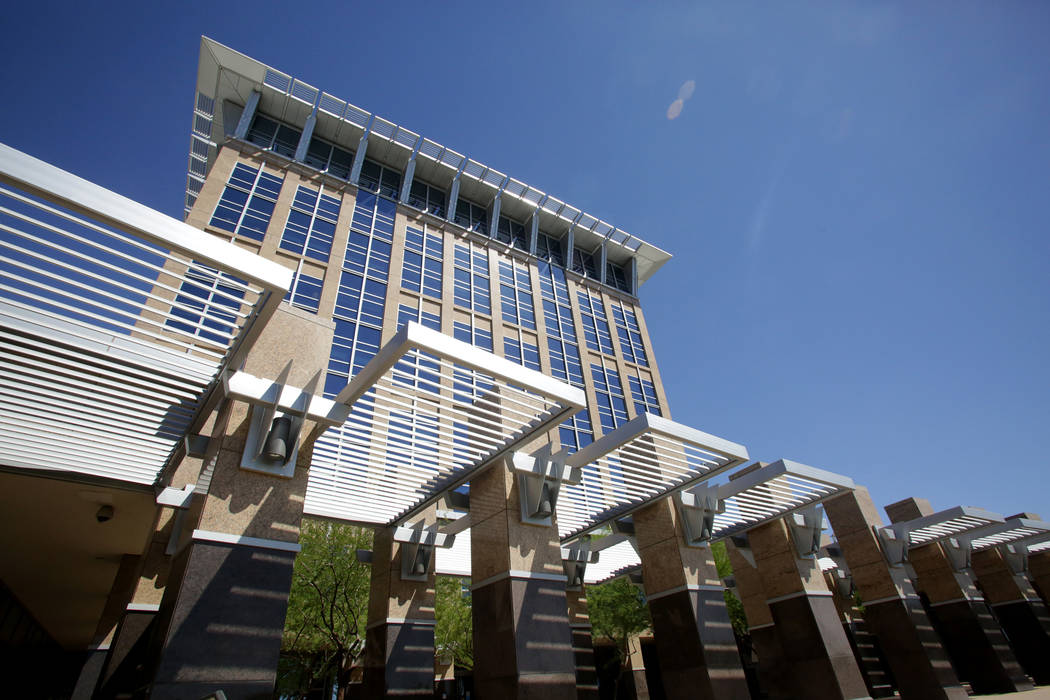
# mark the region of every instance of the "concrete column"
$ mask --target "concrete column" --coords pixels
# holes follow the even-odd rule
[[[731,541],[727,540],[726,545],[737,589],[748,623],[753,646],[758,662],[757,670],[761,687],[770,700],[789,700],[793,697],[791,673],[785,659],[785,655],[775,628],[771,611],[766,603],[767,599],[758,570],[748,559],[746,554]]]
[[[1023,574],[1016,574],[1012,571],[999,550],[995,547],[972,553],[972,568],[985,598],[1008,637],[1019,662],[1026,673],[1039,685],[1050,684],[1050,617],[1044,604]]]
[[[1050,606],[1050,550],[1046,550],[1035,554],[1029,555],[1028,562],[1028,577],[1045,604]]]
[[[110,650],[124,609],[135,585],[135,574],[137,570],[139,557],[135,555],[124,555],[119,566],[97,626],[93,641],[71,697],[77,700],[85,700],[94,697],[95,689],[99,685]]]
[[[178,550],[179,543],[187,540],[192,527],[188,524],[185,510],[158,506],[151,537],[139,561],[132,592],[115,634],[98,688],[97,695],[104,698],[130,694],[148,683],[150,643],[157,616],[170,573],[172,554]],[[201,471],[202,459],[187,456],[182,461],[171,478],[169,486],[179,490],[196,483]],[[207,422],[201,431],[207,433],[214,430],[214,422]]]
[[[585,586],[581,586],[580,591],[566,590],[569,620],[572,633],[572,642],[575,661],[577,698],[581,700],[598,700],[598,681],[594,655],[591,624],[589,619]]]
[[[248,405],[231,401],[224,406],[210,439],[218,446],[196,485],[199,493],[186,520],[191,523],[189,541],[174,555],[153,635],[155,663],[150,698],[203,697],[221,688],[229,698],[269,696],[273,689],[301,520],[312,447],[313,425],[309,420],[303,428],[295,471],[290,479],[240,469],[249,423]],[[246,363],[245,371],[259,377],[276,378],[294,352],[295,361],[288,379],[290,385],[304,387],[326,363],[332,336],[332,323],[282,306],[266,326]]]
[[[634,512],[635,532],[665,691],[668,698],[695,698],[727,700],[750,697],[724,598],[724,590],[709,547],[685,546],[682,523],[671,499],[663,499]]]
[[[380,698],[405,695],[433,695],[435,673],[434,643],[435,621],[435,578],[432,560],[428,565],[424,581],[402,579],[402,556],[413,556],[415,552],[403,543],[394,541],[394,528],[377,528],[375,532],[364,664],[364,698]],[[435,513],[432,508],[424,519],[428,525],[436,521]]]
[[[624,671],[619,682],[632,682],[635,700],[649,700],[650,697],[642,648],[642,641],[640,636],[633,636],[628,639],[628,658],[624,660]]]
[[[799,557],[792,536],[783,518],[751,529],[748,537],[773,621],[788,666],[794,679],[795,698],[844,699],[868,697],[867,689],[842,626],[831,595],[815,557]]]
[[[955,571],[937,542],[909,550],[908,559],[915,576],[912,581],[928,599],[931,620],[939,634],[960,678],[969,682],[976,694],[999,693],[1031,689],[1032,685],[1026,678],[1003,633],[969,576]],[[907,499],[885,507],[891,522],[901,522],[932,514],[934,510],[926,499]]]
[[[502,459],[470,483],[473,633],[474,637],[474,688],[479,698],[545,698],[569,700],[576,698],[576,679],[572,637],[567,610],[566,585],[556,524],[544,526],[521,523],[518,480]]]
[[[884,525],[867,489],[863,487],[857,488],[825,503],[824,508],[864,606],[864,617],[868,627],[878,640],[902,698],[920,700],[940,698],[946,700],[964,700],[967,695],[951,668],[947,655],[903,567],[890,567],[883,555],[875,530]]]

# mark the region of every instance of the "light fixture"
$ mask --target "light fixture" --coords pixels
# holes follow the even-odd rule
[[[288,461],[289,455],[288,445],[293,421],[285,414],[273,420],[268,434],[266,438],[263,453],[266,458],[284,463]]]

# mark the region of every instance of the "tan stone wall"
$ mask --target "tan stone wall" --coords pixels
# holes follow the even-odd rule
[[[721,585],[714,562],[710,547],[689,547],[684,544],[683,525],[679,520],[679,515],[671,499],[662,499],[635,512],[634,519],[637,546],[642,563],[643,577],[646,594],[651,595],[687,585]]]

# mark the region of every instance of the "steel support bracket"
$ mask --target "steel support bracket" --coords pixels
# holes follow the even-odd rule
[[[582,468],[569,466],[559,459],[552,458],[550,444],[531,455],[515,451],[508,463],[512,470],[517,474],[522,523],[543,526],[551,526],[561,483],[577,484],[582,479]]]
[[[725,511],[724,503],[718,496],[718,488],[703,483],[686,491],[679,492],[675,497],[675,502],[684,525],[683,532],[686,546],[694,547],[707,546],[710,542],[714,527],[714,516]]]
[[[420,524],[416,526],[399,526],[394,529],[394,541],[400,543],[401,579],[420,582],[427,581],[434,564],[434,550],[439,547],[448,548],[454,544],[455,536],[439,532],[436,526],[425,528]]]
[[[823,510],[816,505],[808,507],[785,516],[785,521],[791,534],[797,555],[802,558],[814,558],[819,550],[821,537],[823,530]]]

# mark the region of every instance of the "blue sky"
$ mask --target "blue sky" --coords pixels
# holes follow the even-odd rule
[[[201,33],[523,180],[675,254],[640,293],[675,419],[745,444],[758,459],[787,458],[850,475],[870,488],[879,506],[915,494],[941,508],[965,503],[1008,514],[1024,510],[1050,517],[1050,369],[1050,241],[1046,216],[1050,177],[1050,4],[998,2],[719,4],[533,3],[513,10],[498,3],[345,4],[186,3],[16,4],[8,9],[0,73],[5,95],[0,140],[172,215],[181,216],[199,40]],[[696,87],[674,120],[668,110],[687,80]]]

